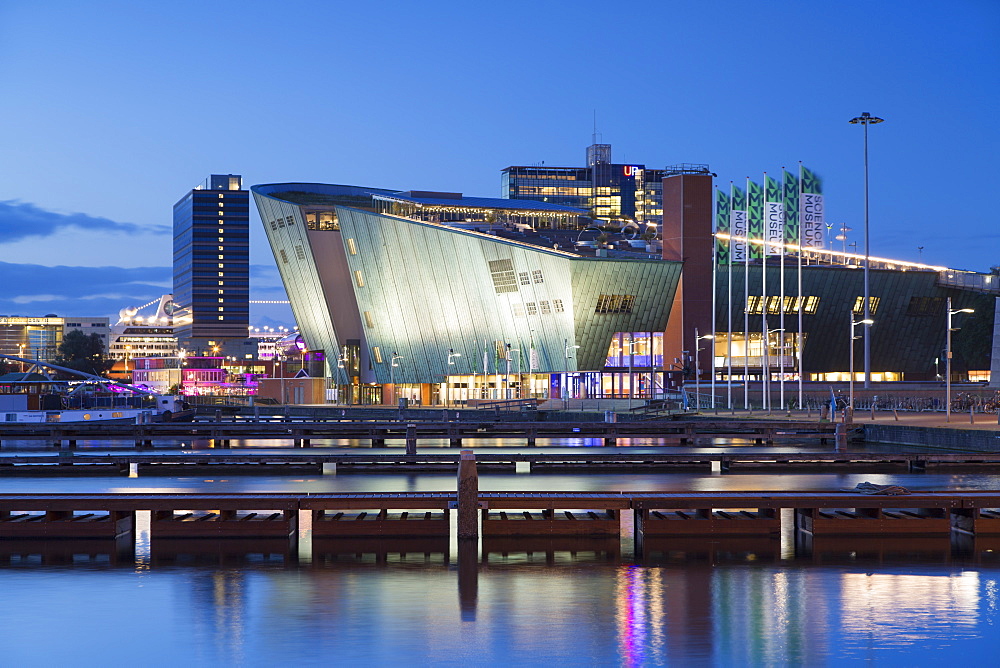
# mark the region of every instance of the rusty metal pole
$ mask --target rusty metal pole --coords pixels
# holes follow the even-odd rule
[[[459,539],[466,538],[478,538],[479,534],[478,525],[478,478],[475,456],[472,450],[462,450],[459,463],[457,485],[457,535]]]

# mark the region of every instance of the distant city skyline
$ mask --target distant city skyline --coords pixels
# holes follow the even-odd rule
[[[882,3],[859,12],[853,7],[781,2],[756,7],[733,2],[692,5],[645,5],[632,12],[608,12],[606,3],[513,4],[507,13],[463,3],[356,5],[305,2],[286,12],[260,1],[241,3],[238,10],[184,1],[161,6],[105,1],[85,5],[58,0],[45,3],[6,3],[0,10],[0,71],[9,103],[0,110],[5,132],[0,183],[0,314],[115,316],[121,307],[139,305],[171,290],[171,205],[207,173],[241,173],[246,185],[295,181],[369,184],[402,189],[460,189],[468,195],[499,196],[501,169],[523,164],[581,165],[596,122],[600,142],[612,144],[615,161],[659,168],[678,162],[709,163],[719,187],[795,167],[800,159],[824,177],[828,222],[853,228],[848,240],[863,243],[863,131],[847,122],[866,110],[887,120],[871,130],[871,254],[982,272],[1000,263],[1000,229],[992,219],[993,193],[1000,175],[992,150],[1000,141],[993,110],[998,106],[1000,5],[985,1]],[[267,301],[286,298],[256,212],[251,213],[251,299]],[[292,323],[289,308],[251,307],[251,323]]]

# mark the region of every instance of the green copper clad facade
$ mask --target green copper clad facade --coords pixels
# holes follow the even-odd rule
[[[953,309],[974,308],[976,313],[955,318],[954,346],[956,369],[988,368],[988,357],[982,342],[990,340],[988,333],[978,334],[979,328],[993,317],[992,296],[938,285],[938,273],[925,271],[870,270],[870,293],[874,300],[872,334],[873,372],[892,371],[920,378],[933,377],[936,357],[942,366],[946,329],[946,298],[952,297]],[[818,299],[814,314],[803,314],[803,329],[806,333],[803,351],[803,367],[807,373],[837,371],[846,372],[849,367],[850,313],[856,321],[864,317],[853,308],[863,306],[864,276],[863,270],[838,267],[806,266],[803,271],[803,295]],[[798,315],[792,310],[787,310],[782,324],[777,306],[781,280],[781,269],[768,266],[766,283],[771,305],[767,326],[773,331],[783,327],[790,337],[797,331]],[[744,265],[734,264],[732,268],[733,298],[731,312],[734,333],[742,333],[744,319]],[[725,334],[728,315],[726,302],[728,271],[728,266],[717,273],[716,330]],[[748,274],[751,299],[762,294],[762,267],[751,265]],[[785,296],[790,299],[797,294],[797,267],[785,268]],[[750,317],[750,334],[759,335],[763,326],[759,306]],[[861,362],[861,345],[857,343],[856,366]]]
[[[308,187],[300,183],[254,187],[255,198],[300,330],[310,350],[323,350],[334,382],[349,382],[346,372],[336,363],[346,343],[359,341],[360,355],[356,369],[360,382],[388,383],[393,352],[403,357],[394,377],[396,383],[440,382],[448,375],[502,371],[509,344],[514,368],[527,372],[533,356],[539,372],[602,370],[613,334],[625,331],[664,331],[682,264],[658,260],[589,258],[452,227],[381,214],[329,200],[337,223],[322,230],[306,224],[305,207],[273,196]],[[449,350],[461,354],[448,365]]]

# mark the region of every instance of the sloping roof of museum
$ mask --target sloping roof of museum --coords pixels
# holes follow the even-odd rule
[[[385,199],[409,202],[434,207],[454,207],[496,209],[519,210],[526,211],[530,210],[582,215],[588,215],[586,211],[576,208],[542,201],[498,198],[473,197],[439,198],[414,197],[404,193],[394,193],[389,195],[378,195],[379,199]]]

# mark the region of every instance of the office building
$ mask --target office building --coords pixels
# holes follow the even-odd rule
[[[0,354],[26,359],[50,362],[55,360],[62,342],[65,319],[52,315],[42,317],[0,316]]]
[[[249,193],[243,189],[241,175],[212,175],[202,184],[188,192],[173,207],[174,242],[173,247],[174,284],[173,299],[177,312],[174,316],[174,327],[180,346],[188,351],[218,354],[242,355],[249,325]]]
[[[648,169],[643,164],[612,163],[611,145],[595,143],[586,149],[586,167],[553,167],[542,164],[527,166],[510,166],[501,171],[501,196],[505,198],[540,201],[583,209],[599,224],[610,222],[622,223],[633,221],[639,225],[641,234],[646,231],[646,226],[655,228],[659,225],[663,210],[662,181],[667,172],[662,169]],[[701,167],[707,173],[707,165],[685,167]]]

